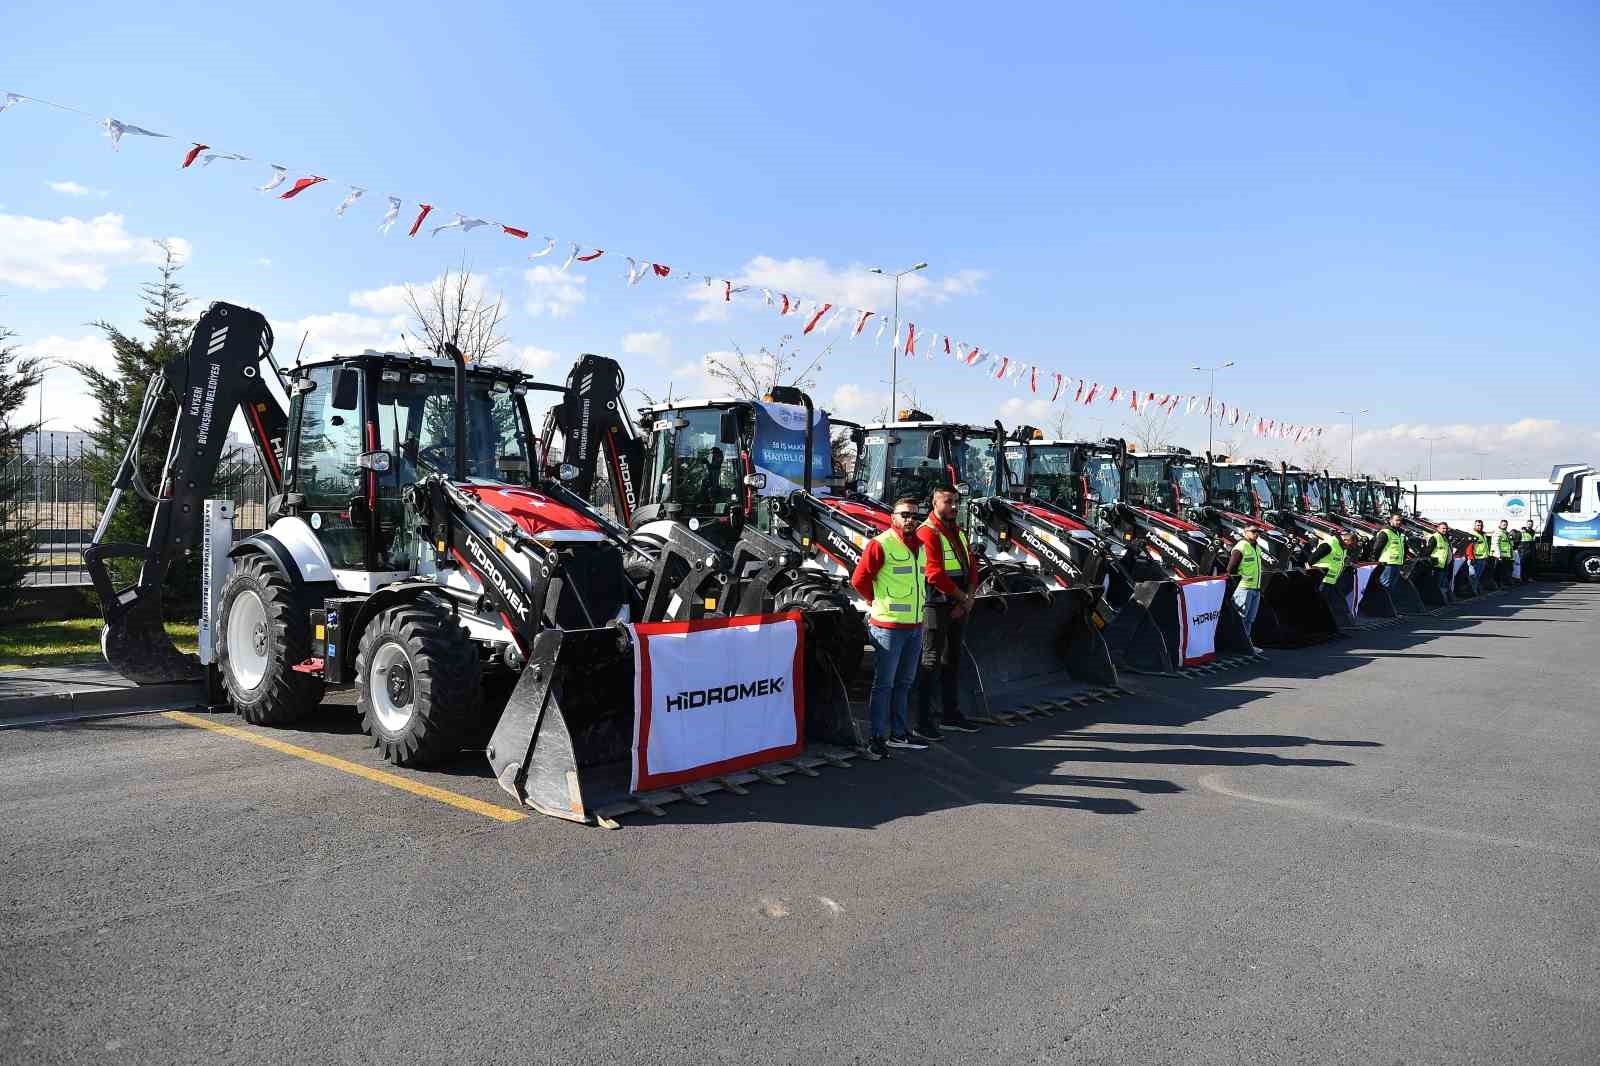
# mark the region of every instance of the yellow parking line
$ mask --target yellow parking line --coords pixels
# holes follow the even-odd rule
[[[174,711],[163,712],[164,716],[183,724],[230,736],[276,751],[428,798],[502,822],[514,822],[527,818],[526,812],[486,802],[427,784],[416,782],[392,773],[360,765],[340,758],[186,712]]]

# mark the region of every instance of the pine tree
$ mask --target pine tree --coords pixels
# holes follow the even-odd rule
[[[12,342],[16,334],[0,326],[0,612],[9,612],[16,606],[24,580],[33,567],[34,518],[24,506],[25,486],[19,461],[23,436],[39,429],[35,424],[20,424],[14,420],[23,409],[28,393],[39,386],[44,369],[43,360],[33,357],[23,357]]]
[[[130,442],[149,389],[159,381],[163,365],[185,353],[188,333],[195,321],[186,315],[189,299],[177,276],[182,267],[172,247],[166,241],[156,241],[163,253],[156,280],[140,287],[145,310],[142,322],[150,337],[141,341],[105,321],[94,323],[106,336],[113,350],[113,368],[108,372],[83,362],[70,363],[83,377],[100,410],[89,434],[93,454],[85,453],[85,468],[97,485],[102,500],[108,500],[112,484]],[[176,414],[175,402],[169,392],[162,397],[139,449],[138,466],[143,485],[157,493]],[[108,543],[145,544],[154,507],[131,489],[125,492],[103,540]],[[193,558],[178,558],[164,586],[167,601],[188,603],[198,598],[199,562],[197,552]],[[111,560],[114,578],[119,587],[134,582],[140,569],[138,559]]]

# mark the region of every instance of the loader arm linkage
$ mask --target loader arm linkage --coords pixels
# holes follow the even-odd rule
[[[203,502],[211,493],[235,411],[242,410],[275,500],[282,494],[287,413],[264,381],[263,367],[278,375],[271,355],[273,333],[260,312],[220,302],[212,304],[195,325],[187,352],[167,363],[146,389],[144,404],[127,449],[112,484],[110,496],[84,557],[105,622],[101,643],[108,663],[137,683],[152,684],[200,678],[198,657],[178,651],[164,629],[161,594],[175,560],[194,551],[203,519]],[[152,493],[139,472],[139,454],[152,432],[157,409],[169,395],[178,407],[160,481]],[[146,545],[105,542],[112,518],[129,490],[155,506]],[[108,559],[140,559],[137,579],[126,588],[116,589]]]

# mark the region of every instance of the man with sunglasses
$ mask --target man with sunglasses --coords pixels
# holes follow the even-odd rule
[[[911,739],[908,721],[908,702],[922,652],[922,621],[926,598],[923,546],[917,536],[918,501],[907,496],[894,502],[890,529],[869,541],[851,577],[852,588],[870,605],[869,637],[874,649],[874,672],[869,705],[871,736],[868,749],[878,758],[888,758],[888,748],[926,750],[926,745]]]
[[[932,512],[916,531],[924,550],[927,599],[923,616],[921,668],[915,736],[921,740],[943,741],[943,728],[964,733],[978,731],[959,708],[960,662],[966,615],[970,614],[980,575],[967,535],[958,522],[959,495],[953,488],[943,487],[932,492]],[[932,706],[935,677],[940,687],[941,721],[935,722]]]

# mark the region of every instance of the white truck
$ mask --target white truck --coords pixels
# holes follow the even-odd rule
[[[1444,520],[1457,529],[1470,530],[1475,520],[1482,520],[1487,529],[1494,529],[1502,518],[1519,529],[1531,520],[1540,534],[1535,553],[1541,569],[1600,582],[1600,471],[1586,464],[1565,464],[1554,467],[1549,478],[1512,478],[1401,482],[1402,491],[1414,512],[1432,520]]]

